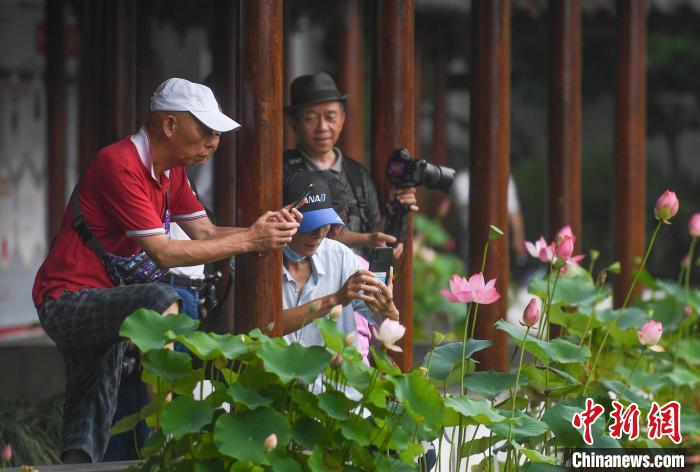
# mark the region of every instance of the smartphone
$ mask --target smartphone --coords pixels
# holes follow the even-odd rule
[[[305,199],[312,193],[314,185],[313,184],[309,184],[309,185],[303,194],[296,200],[291,204],[291,208],[299,209],[305,202]]]
[[[391,265],[393,258],[393,249],[390,247],[374,247],[371,252],[369,266],[369,271],[373,272],[376,277],[385,284],[387,284]]]

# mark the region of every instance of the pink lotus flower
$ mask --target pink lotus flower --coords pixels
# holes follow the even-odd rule
[[[557,234],[555,240],[557,244],[561,244],[562,241],[567,238],[571,238],[575,242],[576,237],[575,236],[570,225],[566,225],[560,229]]]
[[[582,255],[573,256],[574,248],[574,238],[569,237],[565,237],[559,245],[556,250],[556,254],[557,258],[561,259],[567,263],[567,266],[563,267],[562,269],[562,273],[566,273],[567,267],[570,263],[576,264],[586,256]]]
[[[0,457],[2,458],[2,460],[9,463],[11,459],[13,454],[12,450],[12,446],[8,443],[2,450]]]
[[[543,262],[551,262],[554,251],[555,245],[556,244],[552,243],[548,245],[546,241],[542,235],[534,244],[532,242],[526,241],[524,243],[527,250],[531,256],[537,258]]]
[[[700,213],[694,213],[690,218],[688,226],[690,235],[695,238],[700,236]]]
[[[398,322],[390,319],[385,319],[380,326],[379,331],[372,327],[373,334],[376,339],[384,344],[385,348],[393,351],[402,352],[402,348],[394,344],[404,336],[406,328]]]
[[[638,337],[639,341],[642,345],[646,346],[651,350],[659,352],[663,352],[665,350],[661,347],[657,345],[662,335],[663,328],[661,322],[657,322],[653,320],[648,320],[641,328],[638,332]]]
[[[272,433],[265,439],[263,447],[268,453],[277,447],[278,440],[276,434]]]
[[[343,357],[341,353],[336,353],[331,360],[331,365],[336,368],[340,366],[343,362]]]
[[[536,299],[532,298],[528,304],[524,311],[523,316],[520,322],[521,325],[531,327],[538,323],[540,318],[540,311]]]
[[[688,254],[687,254],[682,258],[681,263],[681,268],[686,269],[688,269],[690,266],[690,258]]]
[[[496,278],[492,279],[486,284],[482,273],[471,275],[468,282],[473,298],[473,302],[481,304],[490,304],[496,301],[500,298],[500,295],[495,288]]]
[[[655,218],[669,225],[669,220],[678,213],[679,203],[675,193],[667,189],[658,199],[656,203],[654,212]]]
[[[454,274],[452,278],[449,280],[450,290],[440,290],[441,293],[446,300],[453,303],[471,303],[473,300],[473,296],[471,293],[469,284],[465,278],[458,275]]]

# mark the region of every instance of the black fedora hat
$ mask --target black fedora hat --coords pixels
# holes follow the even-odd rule
[[[289,115],[294,115],[302,106],[313,104],[334,101],[339,101],[344,102],[349,95],[343,95],[339,92],[333,79],[327,72],[321,72],[316,74],[299,76],[292,81],[290,91],[291,105],[284,107],[284,112]]]

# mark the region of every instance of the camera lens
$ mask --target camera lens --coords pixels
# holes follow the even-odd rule
[[[449,167],[436,165],[423,161],[425,164],[423,172],[422,184],[426,187],[432,189],[436,189],[446,193],[448,193],[454,180],[455,170]]]

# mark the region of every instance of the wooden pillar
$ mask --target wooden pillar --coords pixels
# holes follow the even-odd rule
[[[283,91],[284,105],[290,104],[290,86],[293,79],[291,71],[293,58],[291,52],[291,45],[290,36],[293,28],[289,21],[285,21],[283,25],[283,68],[284,74]],[[283,149],[292,149],[296,147],[296,135],[286,119],[283,119],[284,123],[283,140]]]
[[[372,174],[377,187],[381,205],[385,205],[390,184],[386,178],[386,166],[392,150],[398,148],[407,148],[413,155],[414,141],[414,15],[413,0],[384,0],[377,4],[377,14],[373,77]],[[412,274],[412,217],[409,215],[408,232],[404,246],[404,255],[396,272],[398,276],[394,284],[394,297],[401,316],[401,322],[407,329],[402,341],[403,351],[400,361],[402,369],[407,370],[412,364],[413,349]]]
[[[617,3],[618,26],[617,35],[617,53],[618,69],[616,97],[615,148],[615,214],[614,235],[615,257],[622,264],[622,273],[615,278],[614,305],[620,306],[632,281],[635,257],[642,257],[645,248],[646,192],[646,136],[646,2],[642,0],[622,0]]]
[[[343,152],[357,161],[367,165],[368,160],[365,155],[364,110],[364,69],[363,26],[362,21],[363,15],[362,0],[346,0],[344,3],[345,13],[342,17],[343,27],[340,36],[341,45],[339,87],[342,94],[350,94],[345,104],[347,118],[338,145]]]
[[[60,229],[65,208],[66,182],[66,104],[65,53],[65,32],[64,9],[65,2],[61,0],[46,1],[46,69],[47,109],[48,121],[47,125],[48,187],[47,196],[48,218],[48,241],[50,242]]]
[[[238,146],[236,198],[237,205],[236,222],[238,226],[249,226],[266,211],[280,208],[282,203],[282,61],[282,29],[283,7],[282,0],[241,1],[241,15],[242,21],[239,72],[238,114],[243,125],[238,133]],[[270,322],[275,321],[274,335],[281,335],[282,286],[282,253],[278,249],[261,255],[257,253],[236,256],[235,298],[236,332],[246,332],[255,327],[265,329]]]
[[[501,297],[496,303],[479,307],[475,338],[480,339],[492,339],[495,345],[477,354],[480,370],[492,369],[504,371],[507,365],[507,345],[505,333],[492,327],[494,323],[505,316],[507,310],[508,276],[509,271],[508,246],[507,186],[510,169],[509,161],[510,101],[510,14],[511,6],[509,0],[472,0],[472,70],[470,110],[470,182],[469,235],[470,247],[469,251],[470,273],[480,272],[484,245],[488,239],[489,225],[496,225],[505,232],[504,236],[490,244],[484,277],[487,281],[493,278],[497,279],[496,286]]]
[[[237,120],[243,111],[237,102],[236,74],[237,60],[237,37],[240,25],[240,9],[238,1],[217,0],[214,12],[215,33],[211,31],[210,44],[213,58],[211,84],[219,100],[222,111]],[[213,189],[214,193],[214,212],[219,226],[234,226],[235,191],[236,142],[241,129],[225,133],[221,137],[219,147],[214,157]],[[229,294],[224,311],[224,319],[219,327],[228,332],[234,332],[234,297]],[[229,284],[231,276],[228,259],[217,263],[217,269],[224,275],[218,287],[218,294],[222,297]]]
[[[79,169],[81,173],[91,161],[99,149],[136,131],[135,77],[136,51],[136,0],[83,0],[81,4],[80,17],[80,72],[79,121],[80,125],[79,144]]]
[[[433,58],[434,62],[433,89],[432,149],[431,156],[433,164],[444,166],[448,164],[447,131],[447,87],[448,73],[447,54],[444,42],[438,42],[434,45]],[[445,199],[449,199],[449,196],[441,192],[433,191],[431,196],[432,204],[430,210],[434,216],[436,211]]]
[[[579,0],[562,1],[558,0],[550,0],[550,43],[552,49],[550,67],[549,119],[549,233],[552,238],[562,226],[570,224],[576,237],[576,253],[580,253],[582,248],[581,205],[581,13]]]

